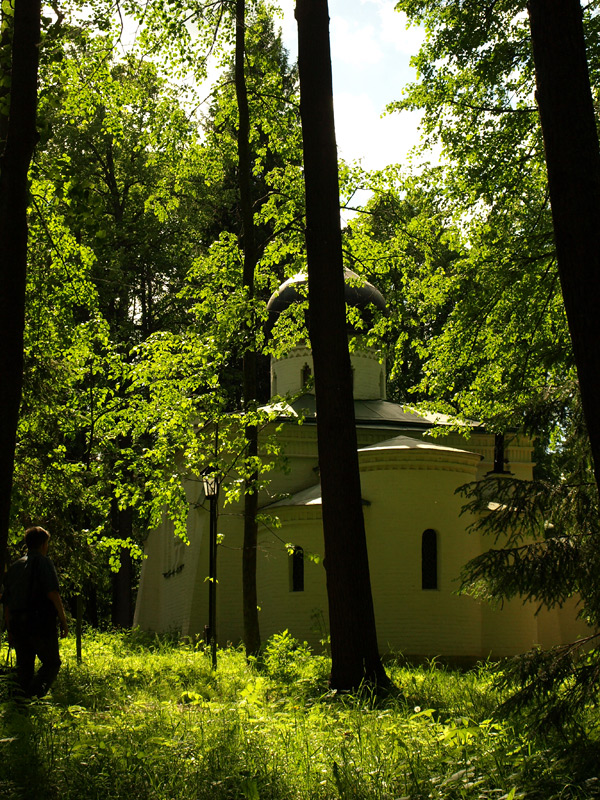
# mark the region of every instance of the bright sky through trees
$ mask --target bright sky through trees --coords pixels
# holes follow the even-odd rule
[[[415,79],[415,71],[410,66],[410,58],[417,53],[423,38],[423,31],[417,27],[406,28],[406,14],[395,11],[396,0],[329,0],[330,24],[337,143],[340,156],[348,162],[360,160],[365,169],[380,169],[390,164],[405,162],[407,153],[419,140],[419,112],[404,111],[381,117],[387,104],[401,98],[403,87]],[[297,29],[294,13],[295,0],[278,0],[285,16],[275,22],[281,26],[285,45],[293,62],[297,57]],[[122,45],[127,51],[136,32],[136,27],[126,20]],[[209,87],[219,74],[216,65],[210,65],[206,96],[211,96]]]
[[[407,152],[418,140],[418,114],[406,111],[381,118],[386,104],[401,97],[403,86],[416,76],[409,64],[410,57],[418,52],[423,35],[419,28],[406,29],[406,16],[394,10],[395,0],[329,0],[330,22],[337,143],[340,156],[349,162],[360,158],[366,169],[382,168],[391,163],[403,162]],[[293,13],[294,0],[280,0],[285,15],[282,25],[284,40],[292,58],[296,59],[297,41],[296,26]]]

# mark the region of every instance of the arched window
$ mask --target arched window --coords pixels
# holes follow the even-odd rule
[[[298,546],[294,546],[289,558],[290,562],[290,591],[295,592],[304,592],[304,555],[303,548]]]
[[[304,388],[308,386],[312,373],[311,366],[306,362],[302,368],[301,375],[301,387]]]
[[[427,529],[422,533],[421,550],[422,589],[427,590],[438,589],[438,559],[437,534],[435,530],[431,529]]]

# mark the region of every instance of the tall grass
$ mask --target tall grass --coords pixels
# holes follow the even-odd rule
[[[492,717],[498,701],[486,666],[467,672],[456,672],[431,664],[421,669],[390,663],[389,671],[398,693],[382,701],[365,691],[354,697],[334,695],[327,690],[328,662],[284,634],[271,638],[259,663],[248,664],[240,649],[220,650],[218,671],[213,672],[202,645],[146,638],[135,633],[89,634],[84,639],[84,662],[77,665],[72,640],[62,646],[64,664],[50,699],[19,707],[7,697],[7,684],[0,685],[0,799],[5,800],[111,800],[281,799],[398,800],[402,798],[489,798],[509,800],[518,797],[570,800],[599,797],[597,743],[591,736],[562,741],[549,732],[536,731]]]

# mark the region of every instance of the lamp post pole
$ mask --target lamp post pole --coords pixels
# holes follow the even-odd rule
[[[209,500],[209,584],[208,607],[208,624],[205,629],[206,643],[210,644],[212,668],[216,669],[217,665],[216,646],[216,598],[217,576],[217,527],[218,505],[219,481],[217,475],[207,470],[202,477],[204,493]]]
[[[212,669],[216,671],[217,665],[216,614],[217,561],[217,519],[218,515],[219,473],[214,468],[209,466],[202,472],[202,479],[204,494],[209,500],[209,585],[208,608],[208,624],[205,629],[206,643],[210,644]],[[215,441],[214,445],[215,461],[218,455],[218,424],[215,429]]]
[[[211,648],[211,659],[212,667],[215,671],[217,667],[216,642],[216,596],[217,574],[217,516],[218,484],[215,479],[213,487],[214,492],[209,495],[210,508],[209,506],[210,518],[209,541],[209,596],[208,600],[209,630],[209,640]]]

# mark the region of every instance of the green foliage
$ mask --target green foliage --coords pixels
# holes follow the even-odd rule
[[[439,166],[422,168],[421,185],[435,192],[446,231],[451,230],[455,256],[446,272],[428,266],[421,274],[413,269],[408,275],[408,297],[419,296],[430,302],[430,317],[443,322],[421,346],[421,378],[416,392],[438,409],[481,420],[489,430],[511,436],[516,429],[536,436],[536,480],[530,483],[493,478],[465,488],[466,510],[474,516],[473,533],[490,535],[495,547],[464,566],[462,590],[493,601],[519,597],[553,607],[574,596],[580,599],[580,614],[596,632],[600,623],[598,596],[598,503],[585,428],[583,424],[571,345],[558,279],[542,137],[534,96],[535,80],[526,3],[521,0],[503,0],[490,4],[459,0],[400,0],[395,7],[407,13],[409,23],[423,25],[427,37],[413,61],[418,77],[388,111],[422,110],[423,155],[432,144],[442,151]],[[566,721],[570,713],[597,699],[597,655],[587,655],[587,641],[546,653],[534,652],[506,668],[504,686],[519,687],[512,700],[514,707],[526,707],[541,720]],[[582,4],[591,81],[597,101],[599,32],[598,3]]]
[[[345,232],[344,248],[353,270],[372,281],[387,299],[388,315],[375,318],[373,329],[367,333],[368,342],[385,347],[390,365],[388,395],[398,402],[430,400],[432,395],[425,374],[439,338],[456,303],[457,295],[453,289],[458,263],[464,256],[464,246],[443,205],[443,198],[433,185],[404,173],[395,165],[381,171],[368,174],[355,170],[343,170],[343,184],[368,190],[373,193],[361,214],[351,221]]]
[[[291,636],[290,632],[286,630],[279,634],[275,634],[269,638],[261,655],[260,661],[264,666],[269,676],[274,680],[283,684],[295,684],[297,689],[299,683],[301,691],[306,688],[301,684],[322,682],[325,672],[322,661],[312,654],[306,642],[302,644]]]
[[[402,693],[383,702],[367,697],[337,696],[326,691],[327,659],[312,655],[284,634],[270,641],[271,654],[286,652],[286,669],[281,677],[248,664],[241,649],[220,650],[218,671],[213,673],[204,645],[134,633],[84,636],[83,664],[76,664],[73,642],[63,642],[64,663],[51,699],[21,709],[6,699],[6,684],[0,678],[0,787],[8,800],[127,797],[155,800],[186,798],[358,798],[383,800],[417,798],[477,800],[499,797],[572,800],[599,797],[595,734],[584,717],[578,738],[555,738],[546,730],[491,718],[500,695],[493,689],[488,665],[461,674],[432,663],[423,668],[390,664],[390,674]],[[290,681],[290,668],[298,678]]]
[[[542,139],[533,96],[534,80],[525,3],[509,0],[489,6],[473,3],[408,0],[396,5],[407,14],[410,22],[424,25],[427,37],[414,61],[418,80],[407,88],[404,99],[390,106],[390,111],[420,108],[423,112],[424,148],[434,143],[442,147],[442,165],[424,171],[424,184],[438,186],[446,215],[460,233],[462,255],[454,264],[450,278],[437,284],[439,310],[448,314],[444,328],[430,341],[420,391],[440,404],[448,404],[465,417],[481,419],[497,431],[523,427],[543,400],[552,407],[565,381],[574,377],[573,361],[556,268]],[[586,6],[591,65],[598,45],[596,17],[591,6]]]
[[[448,157],[452,189],[464,188],[468,204],[475,204],[481,196],[490,205],[502,204],[506,198],[508,185],[517,191],[535,183],[543,167],[542,145],[533,97],[534,79],[527,18],[523,0],[504,0],[491,6],[484,6],[475,2],[441,2],[437,0],[401,0],[395,7],[406,12],[410,22],[425,27],[426,38],[419,53],[412,61],[417,70],[417,81],[407,88],[405,98],[391,105],[389,109],[422,108],[426,111],[423,122],[426,146],[439,141]]]
[[[20,539],[22,526],[34,521],[49,525],[55,538],[53,551],[68,589],[81,590],[82,583],[103,569],[107,558],[113,563],[123,543],[138,555],[145,511],[140,501],[134,530],[114,532],[111,517],[115,501],[146,497],[141,472],[133,468],[144,452],[139,446],[141,419],[134,423],[133,413],[140,405],[125,403],[132,381],[132,346],[158,328],[178,326],[180,319],[174,300],[190,257],[189,226],[179,204],[181,166],[185,147],[193,146],[193,131],[179,101],[179,93],[158,76],[155,65],[132,54],[117,60],[113,30],[100,19],[106,10],[97,3],[94,14],[87,15],[76,6],[65,6],[44,38],[39,109],[41,138],[31,173],[32,198],[23,404],[17,446],[17,467],[13,497],[13,541]],[[146,429],[145,448],[151,443]]]
[[[39,111],[41,139],[33,168],[25,387],[13,508],[13,543],[31,520],[49,525],[55,538],[54,551],[68,594],[109,562],[116,568],[123,545],[138,556],[147,528],[159,522],[165,510],[174,522],[176,533],[184,536],[190,505],[199,499],[185,495],[182,478],[196,478],[208,464],[220,475],[228,499],[238,498],[245,479],[257,472],[257,461],[245,457],[244,426],[253,422],[262,428],[272,419],[263,411],[245,417],[239,414],[241,357],[250,344],[240,333],[242,319],[265,320],[265,301],[280,278],[271,276],[272,265],[282,274],[297,248],[298,230],[278,249],[277,242],[298,213],[300,174],[295,70],[290,67],[266,6],[258,3],[249,22],[249,83],[253,115],[254,169],[263,258],[254,305],[242,287],[234,148],[237,120],[233,93],[227,81],[217,89],[201,142],[187,94],[160,74],[174,71],[158,58],[164,26],[186,24],[164,15],[164,5],[146,8],[139,45],[156,45],[152,60],[135,47],[121,57],[117,46],[118,32],[105,7],[81,10],[78,3],[65,7],[44,42]],[[199,38],[227,70],[232,20],[224,7],[202,10],[202,31],[208,35],[219,18],[224,24],[215,38]],[[116,510],[134,509],[132,529],[115,528]],[[269,471],[277,457],[271,438],[266,440],[267,460],[258,473]],[[215,428],[220,427],[221,447],[214,457]],[[206,66],[194,64],[198,78]],[[259,329],[256,344],[265,344]]]
[[[599,701],[600,657],[598,642],[600,634],[596,633],[572,643],[555,647],[547,651],[535,649],[521,657],[510,660],[500,672],[496,684],[502,691],[507,689],[511,692],[500,709],[504,715],[527,715],[530,721],[542,725],[550,724],[561,731],[570,730],[578,732],[581,725],[581,718],[586,712],[597,713]]]
[[[581,466],[582,479],[550,481],[519,481],[507,477],[489,478],[461,489],[467,500],[464,510],[475,517],[469,530],[493,537],[495,546],[468,562],[461,571],[461,591],[493,603],[505,598],[518,597],[549,608],[560,607],[569,598],[577,598],[580,617],[590,626],[589,635],[575,642],[554,647],[547,651],[536,649],[509,662],[500,673],[499,687],[513,689],[504,709],[524,711],[543,724],[551,723],[560,727],[577,726],[582,709],[598,706],[599,696],[600,650],[596,649],[600,625],[598,523],[597,488],[590,471]]]
[[[195,135],[181,104],[181,93],[158,76],[156,65],[133,52],[118,60],[115,55],[115,43],[111,36],[89,36],[66,32],[62,60],[51,64],[44,75],[45,88],[40,105],[40,118],[47,128],[43,149],[37,157],[34,172],[54,184],[57,206],[77,240],[85,243],[95,256],[91,275],[98,293],[98,302],[117,339],[129,343],[170,322],[174,312],[171,294],[175,294],[191,255],[183,234],[189,229],[179,208],[185,149],[193,147]]]
[[[490,476],[477,485],[471,484],[461,489],[468,499],[464,511],[473,514],[475,520],[468,528],[474,533],[482,532],[494,537],[497,548],[486,551],[471,561],[463,570],[463,586],[491,600],[517,596],[551,607],[563,604],[566,599],[577,594],[581,602],[581,614],[594,628],[600,624],[600,600],[595,576],[598,568],[596,542],[598,535],[598,511],[593,483],[586,485],[573,485],[565,481],[557,484],[539,481],[521,481],[505,477]]]

